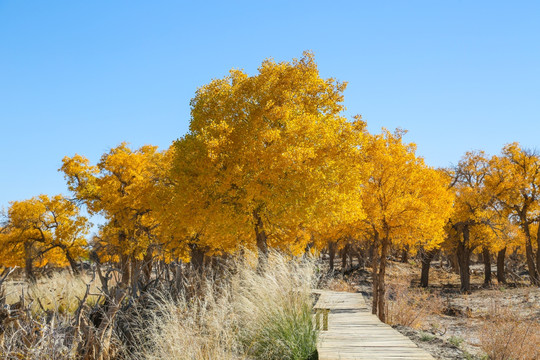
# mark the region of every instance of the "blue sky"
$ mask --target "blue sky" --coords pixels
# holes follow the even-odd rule
[[[218,1],[214,2],[176,1],[32,1],[0,0],[0,208],[8,205],[8,201],[28,198],[41,193],[66,193],[64,178],[57,172],[63,156],[78,153],[96,161],[102,153],[126,140],[136,147],[151,143],[165,148],[187,131],[189,120],[189,101],[198,87],[226,74],[230,68],[242,68],[253,74],[263,59],[289,60],[307,50],[314,51],[322,75],[349,82],[345,101],[348,115],[362,114],[373,132],[383,127],[409,129],[407,140],[418,143],[418,151],[432,166],[447,166],[458,161],[465,151],[477,148],[496,154],[504,144],[515,140],[532,149],[538,145],[540,130],[540,1],[323,1]]]

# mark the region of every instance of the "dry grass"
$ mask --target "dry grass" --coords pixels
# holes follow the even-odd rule
[[[325,287],[326,289],[334,291],[355,292],[357,291],[357,287],[352,283],[349,281],[347,281],[342,278],[331,278],[326,282]]]
[[[140,318],[138,335],[144,338],[140,346],[133,351],[135,358],[154,359],[222,359],[226,360],[239,359],[242,352],[235,335],[236,322],[231,311],[227,307],[225,302],[212,297],[201,303],[196,302],[190,303],[184,301],[176,302],[162,299],[158,299],[157,311],[152,312]],[[145,331],[141,328],[146,325]]]
[[[21,281],[9,281],[5,283],[6,306],[0,309],[0,359],[71,359],[76,358],[77,348],[81,339],[74,333],[73,320],[73,314],[76,310],[87,289],[87,283],[95,294],[97,290],[96,285],[88,275],[74,276],[65,271],[56,273],[50,277],[41,278],[35,285]],[[97,296],[88,296],[87,301],[91,303],[96,302]]]
[[[148,337],[136,352],[135,357],[149,359],[188,359],[192,360],[215,359],[230,360],[234,359],[295,360],[307,359],[314,353],[317,336],[312,321],[311,311],[312,307],[311,288],[315,281],[313,261],[297,261],[275,253],[269,259],[268,267],[263,274],[259,274],[249,261],[237,263],[236,270],[228,275],[230,282],[218,284],[211,280],[206,283],[203,289],[204,295],[199,300],[183,298],[176,302],[166,299],[156,299],[157,309],[151,312],[150,317],[140,316],[140,323]]]
[[[540,323],[531,316],[525,318],[508,308],[503,308],[494,300],[489,316],[484,321],[478,335],[482,349],[492,360],[529,360],[540,359]]]
[[[424,289],[410,287],[410,279],[404,276],[394,278],[387,288],[387,315],[388,313],[387,323],[391,325],[401,325],[414,328],[421,328],[426,327],[428,318],[433,315],[442,313],[445,305],[443,300],[437,293]]]
[[[61,314],[75,311],[78,305],[80,300],[84,295],[88,283],[91,287],[90,291],[93,295],[99,293],[95,282],[89,275],[85,274],[78,276],[74,276],[66,271],[58,272],[49,277],[42,278],[37,283],[33,284],[22,281],[11,281],[6,283],[6,304],[13,304],[21,300],[23,296],[25,303],[32,303],[32,309],[34,312],[47,311],[53,311]],[[97,295],[89,296],[89,302],[97,300]]]
[[[307,360],[316,352],[317,333],[313,326],[311,288],[316,284],[315,261],[272,253],[265,272],[257,272],[255,257],[230,263],[218,273],[210,273],[203,276],[193,273],[186,278],[186,282],[179,295],[171,293],[168,282],[137,298],[128,298],[118,304],[121,308],[116,315],[115,321],[110,323],[112,345],[100,357],[110,359],[187,359],[191,360],[216,359]],[[87,277],[74,277],[64,272],[30,285],[20,282],[12,282],[7,285],[8,305],[5,309],[0,308],[0,359],[52,359],[63,360],[80,358],[93,338],[83,329],[90,329],[94,335],[99,332],[91,323],[98,316],[107,316],[114,305],[104,307],[103,300],[90,299],[90,305],[79,306],[89,283],[91,287],[90,293],[100,293],[99,288]],[[75,326],[79,318],[86,325]]]

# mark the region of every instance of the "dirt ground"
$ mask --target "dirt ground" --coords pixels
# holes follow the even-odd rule
[[[499,285],[494,278],[494,285],[487,288],[483,288],[483,265],[472,265],[471,270],[472,294],[462,294],[459,290],[459,276],[448,269],[435,263],[430,272],[430,288],[426,291],[418,287],[420,276],[420,266],[413,261],[408,263],[390,262],[387,273],[387,278],[389,297],[389,316],[397,315],[392,324],[398,330],[428,351],[437,359],[489,359],[481,345],[480,337],[490,332],[489,321],[496,321],[498,316],[510,314],[517,321],[530,321],[534,326],[529,331],[539,332],[540,326],[540,288],[528,286],[526,279],[514,279],[514,282]],[[371,277],[369,268],[358,269],[344,274],[336,270],[325,285],[333,289],[363,293],[369,304],[371,300]],[[531,334],[530,339],[540,339],[540,334]],[[527,345],[540,350],[540,343]]]

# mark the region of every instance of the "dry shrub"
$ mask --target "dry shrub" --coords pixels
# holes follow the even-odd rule
[[[418,328],[424,326],[428,317],[435,314],[440,314],[444,308],[444,302],[438,293],[432,292],[426,289],[414,288],[410,287],[408,278],[404,277],[401,281],[397,281],[388,285],[386,296],[387,296],[387,323],[391,325],[401,325],[409,327]]]
[[[76,358],[77,352],[81,339],[74,331],[73,320],[73,314],[79,305],[86,292],[88,283],[96,291],[95,285],[89,275],[74,276],[67,272],[58,272],[49,277],[42,278],[35,284],[19,281],[10,281],[6,283],[6,304],[0,310],[0,359],[55,359],[59,360]],[[95,298],[91,299],[86,298],[95,302]]]
[[[525,318],[507,308],[500,307],[497,302],[494,302],[489,315],[485,320],[483,325],[479,331],[478,337],[480,341],[480,345],[483,350],[492,360],[527,360],[540,359],[540,324],[536,318],[530,317]]]
[[[327,282],[325,286],[326,289],[334,291],[355,292],[356,292],[356,287],[352,283],[341,278],[332,278],[327,281]]]
[[[60,314],[52,311],[38,316],[32,315],[29,310],[21,308],[8,306],[0,310],[0,328],[0,358],[5,359],[50,359],[65,360],[75,358],[78,344],[77,340],[74,339],[71,318],[66,314]]]

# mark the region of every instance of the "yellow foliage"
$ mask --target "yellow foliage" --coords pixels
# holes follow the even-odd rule
[[[368,176],[362,190],[362,201],[367,217],[358,224],[360,230],[371,239],[375,238],[386,240],[399,247],[408,246],[422,246],[429,249],[437,246],[444,240],[444,226],[451,214],[453,195],[448,189],[448,179],[438,171],[426,165],[423,159],[415,155],[416,146],[412,144],[406,144],[402,142],[403,130],[392,133],[384,128],[381,134],[371,136],[366,151],[366,157],[369,171]]]
[[[454,249],[456,241],[463,241],[460,236],[463,227],[467,227],[470,235],[465,246],[470,250],[486,248],[493,250],[501,248],[501,240],[505,238],[502,231],[509,228],[508,218],[504,212],[498,211],[494,202],[494,198],[490,188],[486,184],[486,178],[490,175],[491,169],[488,159],[483,151],[467,152],[451,175],[453,176],[452,189],[456,195],[454,203],[454,212],[449,224],[457,233],[450,232],[449,240],[446,245]]]
[[[147,252],[150,246],[155,243],[154,231],[158,225],[152,212],[154,197],[154,191],[159,181],[161,170],[166,155],[158,151],[156,146],[144,146],[134,151],[129,148],[125,142],[103,155],[97,165],[90,165],[89,160],[77,154],[73,158],[65,157],[61,169],[64,173],[67,180],[69,189],[74,192],[76,197],[86,205],[90,213],[103,215],[108,222],[102,227],[99,243],[100,247],[105,254],[126,256],[140,260]]]
[[[79,208],[71,201],[60,195],[52,197],[41,195],[28,200],[11,202],[5,217],[5,225],[0,237],[0,264],[4,266],[30,266],[24,262],[29,261],[35,266],[43,266],[49,263],[58,266],[65,266],[70,258],[75,260],[85,256],[87,243],[85,236],[88,234],[89,226],[87,219],[79,214]]]
[[[191,102],[192,114],[189,134],[175,143],[175,162],[173,173],[176,190],[175,196],[183,206],[179,214],[191,213],[188,218],[178,216],[180,228],[204,247],[232,251],[241,244],[254,248],[256,235],[264,237],[269,246],[291,248],[296,252],[311,240],[305,233],[343,220],[363,218],[361,205],[351,194],[356,188],[360,163],[353,162],[364,140],[364,123],[360,121],[349,122],[341,116],[344,84],[332,79],[321,78],[311,53],[305,53],[302,59],[279,63],[270,60],[264,61],[257,75],[251,77],[239,70],[232,70],[228,76],[214,81],[200,88]]]
[[[502,210],[521,230],[523,236],[515,238],[523,240],[529,275],[533,284],[540,285],[540,234],[533,235],[533,225],[538,232],[537,225],[540,221],[539,213],[540,209],[540,156],[534,152],[521,148],[518,143],[510,143],[503,148],[501,156],[495,156],[491,159],[490,164],[492,171],[486,179],[486,183],[494,197],[497,204]]]

